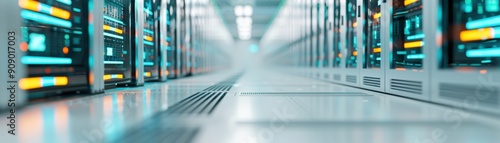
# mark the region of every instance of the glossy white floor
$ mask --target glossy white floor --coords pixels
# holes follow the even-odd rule
[[[7,134],[6,120],[2,120],[0,142],[35,142],[58,143],[75,142],[79,143],[94,142],[161,142],[184,143],[192,142],[199,143],[262,143],[266,142],[285,143],[329,143],[333,142],[354,143],[494,143],[500,142],[500,118],[496,116],[473,113],[456,108],[442,106],[343,86],[297,76],[267,71],[245,71],[242,76],[230,79],[217,86],[201,91],[238,73],[240,71],[227,71],[171,81],[164,83],[150,83],[143,87],[112,89],[101,95],[95,95],[34,104],[18,111],[18,123],[15,137]],[[231,80],[238,80],[228,92],[223,91],[225,85],[232,84]],[[188,97],[198,92],[200,96]],[[8,116],[3,112],[1,118]],[[213,97],[222,97],[225,92],[224,98],[210,98]]]

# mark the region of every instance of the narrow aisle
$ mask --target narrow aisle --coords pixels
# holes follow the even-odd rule
[[[81,142],[164,142],[187,143],[296,143],[312,142],[317,143],[345,142],[354,143],[421,143],[439,142],[460,143],[497,143],[500,139],[500,124],[498,118],[464,111],[459,108],[446,107],[394,96],[343,86],[299,76],[264,70],[250,70],[242,72],[234,70],[175,80],[165,83],[150,83],[143,87],[111,89],[104,94],[36,104],[27,107],[19,111],[19,121],[27,124],[20,124],[18,142],[45,142],[50,143]]]

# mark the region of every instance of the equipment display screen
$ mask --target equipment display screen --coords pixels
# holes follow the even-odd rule
[[[129,14],[130,14],[128,10],[129,4],[129,0],[104,0],[104,15],[103,13],[104,20],[103,31],[104,29],[104,48],[103,46],[104,54],[104,61],[105,71],[104,80],[116,80],[127,79],[131,77],[131,55],[130,38],[129,34],[130,28],[129,19],[130,21]]]
[[[27,77],[19,80],[20,89],[26,90],[45,89],[51,90],[52,89],[58,90],[57,87],[68,86],[81,86],[89,83],[86,79],[88,74],[88,39],[87,2],[83,0],[18,0],[18,4],[21,9],[19,14],[22,19],[20,47],[20,51],[24,54],[21,58],[21,63],[27,66]]]
[[[447,20],[443,20],[445,29],[448,29],[447,37],[442,39],[446,39],[445,46],[443,53],[441,67],[452,68],[497,68],[500,64],[500,37],[500,0],[446,0],[444,5],[447,10],[448,14]]]
[[[143,35],[144,41],[143,39],[144,47],[144,77],[146,78],[153,77],[157,77],[159,73],[159,68],[158,63],[159,65],[158,50],[154,37],[156,37],[155,34],[156,29],[155,26],[156,19],[155,16],[155,10],[156,8],[153,3],[152,0],[145,0],[144,7],[144,28]]]
[[[365,46],[366,46],[365,51],[364,60],[364,64],[363,68],[368,68],[372,69],[374,68],[376,69],[381,68],[381,55],[382,51],[381,44],[381,24],[381,0],[365,0],[365,2],[369,2],[367,4],[367,8],[365,20],[366,24],[364,31],[366,35]]]
[[[19,5],[22,9],[20,14],[23,19],[23,26],[21,30],[23,36],[19,49],[27,54],[21,58],[21,62],[26,65],[35,66],[84,66],[87,53],[84,30],[86,23],[83,10],[85,10],[83,7],[86,3],[81,0],[65,1],[39,0],[41,1],[29,0],[19,0]]]
[[[338,1],[338,0],[334,2],[333,17],[333,41],[332,52],[333,50],[332,59],[332,66],[335,67],[340,67],[342,55],[341,52],[341,28],[341,19],[342,21],[340,14],[341,10],[340,1]]]
[[[346,11],[346,40],[346,45],[347,55],[345,55],[346,61],[346,67],[349,68],[356,68],[357,66],[357,53],[358,55],[357,48],[357,41],[358,41],[357,37],[357,33],[356,29],[358,24],[356,14],[357,16],[357,0],[347,0]]]
[[[392,31],[393,47],[391,63],[391,69],[421,69],[423,65],[423,60],[425,56],[423,52],[424,43],[424,39],[422,11],[422,0],[394,0],[393,7],[393,13],[392,17],[393,21],[392,26]]]
[[[167,69],[169,74],[168,77],[172,77],[175,76],[175,72],[176,56],[177,58],[176,51],[176,41],[174,40],[176,35],[176,13],[176,9],[175,5],[176,5],[175,1],[169,1],[167,4],[167,38],[166,40],[168,44],[166,49],[167,51],[167,64],[166,62]]]

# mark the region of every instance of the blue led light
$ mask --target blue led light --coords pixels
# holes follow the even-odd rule
[[[500,24],[500,16],[492,16],[494,17],[490,17],[482,19],[471,21],[467,22],[466,24],[466,28],[470,30],[471,29],[485,28],[495,26],[499,26]]]
[[[55,86],[55,78],[53,77],[42,77],[42,81],[41,81],[42,83],[42,87]]]
[[[154,34],[154,32],[148,29],[144,29],[144,31],[145,33]]]
[[[144,44],[152,46],[154,46],[154,43],[153,42],[145,41],[144,41],[143,40]]]
[[[124,62],[122,61],[104,61],[104,64],[124,64]]]
[[[57,65],[72,64],[72,59],[70,58],[49,57],[34,56],[23,56],[21,60],[21,61],[23,64],[34,65]]]
[[[425,55],[423,54],[415,54],[413,55],[407,55],[407,59],[424,59],[425,57]]]
[[[55,1],[63,3],[67,5],[71,5],[72,4],[72,0],[57,0]]]
[[[119,39],[125,39],[121,36],[109,33],[104,32],[103,35],[106,36],[107,36]]]
[[[414,40],[421,39],[425,38],[425,34],[419,34],[415,35],[412,35],[407,37],[407,40]]]
[[[397,55],[406,55],[407,53],[407,51],[397,51]]]
[[[469,57],[500,57],[500,48],[491,48],[487,49],[479,49],[469,50],[466,52],[466,56]]]
[[[71,28],[72,27],[72,23],[69,21],[60,19],[50,16],[39,13],[26,10],[23,10],[21,13],[21,17],[28,20],[32,20],[40,23],[53,25],[67,28]]]
[[[491,60],[482,60],[481,63],[491,63],[493,61]]]
[[[46,36],[43,34],[36,33],[32,33],[30,34],[29,35],[29,42],[28,47],[29,51],[44,52],[46,50],[46,46],[45,42],[46,40]]]
[[[144,65],[147,66],[153,66],[155,64],[152,62],[144,62]]]
[[[122,21],[112,18],[108,16],[103,16],[103,18],[109,20],[122,24],[124,24]]]

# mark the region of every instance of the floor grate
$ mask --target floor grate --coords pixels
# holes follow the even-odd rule
[[[191,143],[198,133],[200,129],[194,128],[166,128],[160,125],[161,126],[155,125],[151,125],[147,126],[144,126],[140,128],[132,130],[121,139],[117,142],[129,143],[146,142],[161,142],[182,143]]]
[[[367,94],[359,92],[242,92],[241,91],[240,96],[372,96]]]
[[[199,92],[175,104],[169,108],[166,112],[168,114],[211,114],[224,97],[226,96],[227,92]]]

